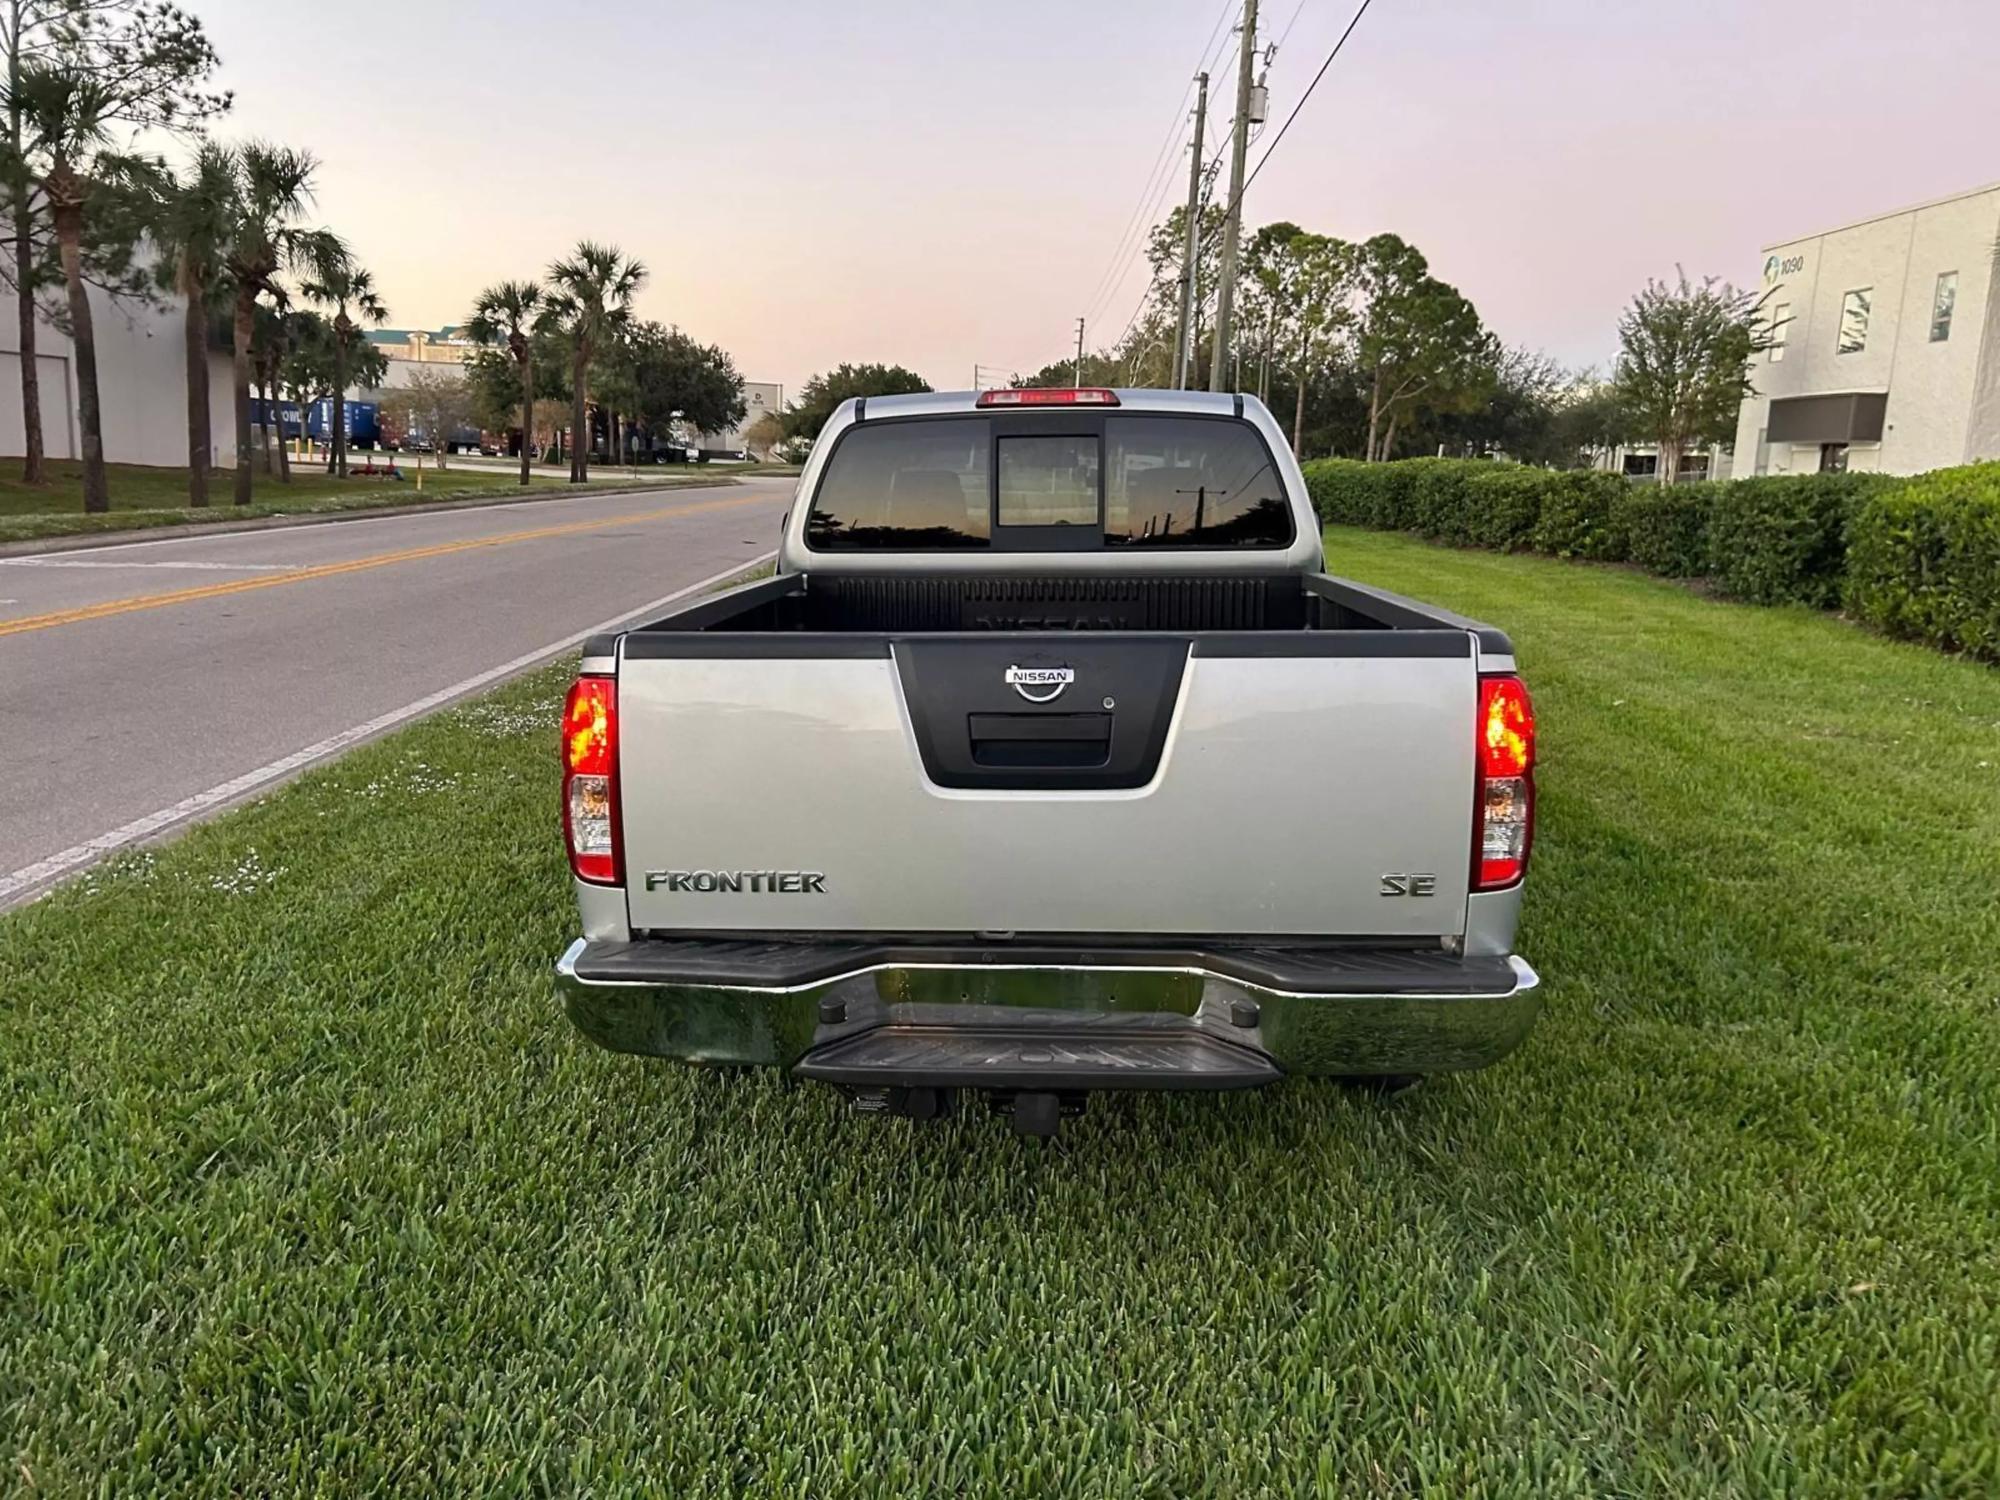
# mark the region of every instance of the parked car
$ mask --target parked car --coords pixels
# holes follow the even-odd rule
[[[709,1063],[768,1064],[843,1088],[861,1108],[930,1116],[976,1089],[1026,1133],[1047,1134],[1094,1089],[1228,1089],[1292,1075],[1413,1075],[1487,1065],[1514,1049],[1536,1019],[1538,976],[1512,949],[1532,840],[1534,717],[1506,635],[1489,625],[1324,572],[1319,524],[1280,427],[1254,398],[1178,391],[1008,391],[849,400],[827,422],[802,473],[772,576],[588,643],[564,712],[562,809],[582,933],[556,965],[570,1017],[605,1047]]]

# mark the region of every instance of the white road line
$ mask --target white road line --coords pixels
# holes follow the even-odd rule
[[[0,558],[0,566],[44,568],[93,569],[130,569],[134,568],[227,571],[294,571],[306,565],[277,563],[230,563],[210,561],[107,561],[72,558],[65,554]]]
[[[153,536],[132,541],[26,555],[51,558],[98,555],[141,548],[202,543],[221,543],[280,534],[308,533],[333,526],[353,528],[376,524],[434,521],[515,509],[524,504],[545,505],[578,504],[593,501],[650,500],[666,494],[698,495],[711,490],[755,483],[760,479],[784,480],[792,476],[752,476],[727,484],[722,483],[686,486],[661,484],[649,490],[643,480],[638,488],[554,495],[529,501],[516,500],[346,519],[333,515],[321,520],[300,522],[274,527],[254,527],[230,531],[211,531],[196,535]],[[217,523],[226,523],[229,517],[219,514]]]
[[[732,565],[693,584],[438,691],[117,828],[0,877],[0,906],[123,848],[146,840],[241,800],[318,762],[493,684],[538,665],[596,634],[612,631],[773,559],[774,551]]]

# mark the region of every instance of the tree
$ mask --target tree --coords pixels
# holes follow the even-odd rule
[[[22,85],[29,69],[57,67],[94,79],[102,88],[104,125],[173,131],[228,109],[231,96],[206,92],[202,85],[218,63],[200,22],[171,5],[145,0],[5,0],[0,5],[0,51],[4,51],[9,124],[4,179],[10,200],[13,261],[6,274],[16,293],[24,436],[23,481],[43,483],[44,437],[41,425],[37,339],[37,294],[44,285],[67,282],[56,257],[48,256],[49,201],[39,192],[29,148]]]
[[[1368,395],[1369,415],[1365,457],[1372,462],[1392,457],[1398,425],[1416,412],[1472,403],[1482,397],[1498,355],[1496,342],[1483,328],[1475,307],[1452,287],[1430,276],[1425,258],[1400,238],[1385,233],[1363,243],[1356,258],[1357,280],[1362,299],[1356,335],[1356,364]]]
[[[1272,361],[1277,352],[1280,280],[1271,273],[1279,269],[1290,241],[1305,231],[1287,220],[1263,226],[1247,237],[1242,248],[1236,306],[1239,327],[1244,331],[1238,361],[1239,369],[1246,359],[1254,361],[1257,372],[1254,392],[1268,404]]]
[[[1070,388],[1079,384],[1077,360],[1072,356],[1049,364],[1029,375],[1016,375],[1010,382],[1011,388]],[[1083,364],[1081,384],[1087,387],[1121,387],[1132,383],[1126,378],[1125,366],[1115,354],[1087,353]]]
[[[529,485],[533,428],[533,408],[536,395],[534,375],[534,332],[545,307],[543,289],[533,281],[509,280],[488,288],[480,294],[464,331],[476,343],[487,348],[503,344],[518,374],[521,431],[519,483]]]
[[[1428,447],[1435,442],[1450,451],[1475,456],[1499,453],[1523,463],[1566,466],[1574,462],[1578,450],[1559,426],[1559,416],[1577,380],[1548,355],[1522,347],[1500,351],[1484,399],[1469,408],[1439,412],[1419,426]]]
[[[253,497],[250,422],[250,387],[256,310],[260,294],[282,303],[286,294],[277,277],[292,267],[322,271],[346,255],[338,239],[323,230],[308,229],[298,222],[310,200],[316,160],[309,152],[254,141],[238,146],[232,154],[235,175],[234,214],[224,264],[226,282],[233,300],[232,376],[236,431],[235,504],[247,505]]]
[[[797,398],[782,416],[787,438],[813,439],[842,401],[857,397],[928,392],[933,388],[912,370],[896,365],[843,363],[833,370],[812,376],[802,387]]]
[[[1185,246],[1186,207],[1178,206],[1150,233],[1145,251],[1151,277],[1144,302],[1135,323],[1153,325],[1165,345],[1169,373],[1172,365],[1172,343],[1178,326],[1182,292],[1181,269]],[[1200,363],[1210,355],[1203,331],[1213,310],[1220,274],[1220,247],[1225,216],[1223,208],[1207,201],[1219,160],[1211,172],[1197,216],[1197,253],[1194,266],[1195,291],[1190,331],[1191,369],[1187,382],[1191,388],[1206,389],[1207,382]]]
[[[697,432],[717,432],[734,426],[745,413],[741,379],[729,355],[718,346],[703,345],[677,328],[666,328],[656,322],[641,322],[626,327],[616,349],[629,408],[648,434],[667,430],[677,417]]]
[[[1629,439],[1634,428],[1614,382],[1599,379],[1592,371],[1581,372],[1558,401],[1554,425],[1556,439],[1568,462],[1579,462],[1589,455],[1610,450]]]
[[[379,386],[388,375],[388,357],[374,344],[362,341],[342,352],[332,322],[315,311],[288,308],[275,313],[259,306],[259,350],[266,344],[265,328],[272,330],[267,340],[276,362],[275,377],[266,376],[266,387],[290,391],[298,409],[302,437],[308,429],[311,407],[352,385],[366,389]],[[272,421],[282,437],[282,419],[274,413]]]
[[[565,332],[570,343],[572,366],[572,406],[571,483],[588,481],[588,414],[589,376],[592,359],[630,319],[632,299],[648,278],[644,265],[612,246],[585,240],[571,254],[550,266],[549,279],[555,291],[549,303],[551,320]]]
[[[1658,445],[1657,477],[1662,485],[1675,482],[1684,446],[1726,441],[1733,436],[1741,402],[1755,391],[1749,374],[1752,357],[1771,346],[1759,298],[1710,276],[1694,286],[1679,267],[1673,285],[1650,279],[1619,320],[1621,350],[1614,379],[1619,401],[1635,429],[1649,435]]]
[[[1326,356],[1353,319],[1349,306],[1355,258],[1354,247],[1340,240],[1301,231],[1288,224],[1268,226],[1253,236],[1245,259],[1247,287],[1253,289],[1244,303],[1246,346],[1261,333],[1266,362],[1274,355],[1292,373],[1295,389],[1292,443],[1295,456],[1302,454],[1307,391]],[[1260,377],[1260,397],[1268,394],[1268,382]]]
[[[48,203],[60,255],[71,335],[74,343],[85,513],[109,511],[108,477],[103,454],[103,427],[92,314],[83,270],[82,241],[85,216],[93,192],[131,170],[131,163],[109,149],[108,135],[117,101],[107,88],[89,74],[69,67],[36,64],[23,68],[9,96],[25,122],[31,159],[38,160],[39,186]]]
[[[759,415],[750,425],[744,435],[746,450],[758,459],[768,459],[785,439],[784,425],[780,413],[768,410]]]
[[[371,272],[357,265],[349,254],[341,254],[322,263],[317,278],[307,282],[302,291],[308,299],[336,309],[333,320],[335,362],[328,468],[339,478],[347,475],[346,389],[360,322],[379,327],[387,318],[387,309],[376,290]]]
[[[290,483],[290,463],[282,420],[283,384],[294,340],[300,336],[299,323],[309,317],[319,324],[330,346],[330,331],[315,314],[297,312],[283,306],[258,305],[253,336],[253,359],[256,377],[265,399],[265,416],[259,440],[268,473],[275,468],[281,483]],[[304,405],[299,405],[301,433],[305,430]]]
[[[383,392],[384,413],[398,421],[409,435],[430,440],[440,469],[447,467],[447,455],[455,435],[476,424],[473,395],[463,373],[443,364],[420,367],[412,372],[406,386]]]
[[[212,461],[209,368],[209,330],[214,295],[223,277],[228,236],[236,215],[236,177],[230,152],[212,143],[203,142],[183,175],[163,181],[152,233],[161,254],[161,278],[183,301],[188,441],[189,505],[204,508],[209,502],[209,472]]]

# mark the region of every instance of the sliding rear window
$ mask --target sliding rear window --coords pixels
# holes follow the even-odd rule
[[[1288,547],[1295,538],[1291,508],[1271,455],[1254,426],[1231,418],[1089,412],[1046,412],[958,418],[918,418],[865,423],[842,434],[824,468],[808,517],[808,545],[816,550],[899,550],[1165,548],[1251,549]]]

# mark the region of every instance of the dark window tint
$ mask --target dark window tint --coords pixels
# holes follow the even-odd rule
[[[989,424],[984,418],[907,421],[858,426],[841,438],[821,477],[808,521],[808,545],[820,550],[883,548],[925,550],[984,547],[989,534]]]
[[[1003,526],[1080,526],[1094,529],[1098,522],[1099,441],[1096,436],[1002,436],[997,439],[998,467],[998,523]]]
[[[1100,546],[1123,547],[1283,548],[1295,539],[1290,505],[1270,454],[1254,427],[1233,419],[1108,413],[1051,418],[1048,414],[894,420],[855,426],[838,441],[821,475],[807,523],[808,544],[816,550],[894,549],[912,551]]]
[[[1134,416],[1112,418],[1106,422],[1105,544],[1115,546],[1173,547],[1282,547],[1293,541],[1293,521],[1283,485],[1258,434],[1246,424],[1231,421]]]

